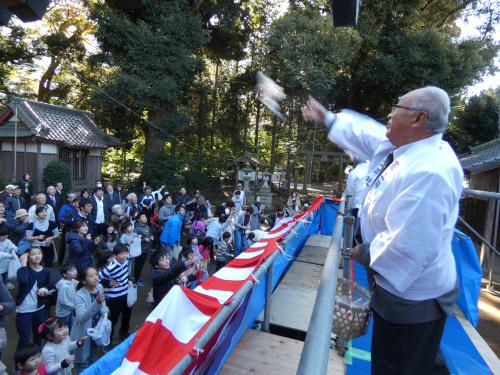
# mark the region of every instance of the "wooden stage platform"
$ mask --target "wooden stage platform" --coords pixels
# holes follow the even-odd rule
[[[270,324],[292,330],[303,332],[307,331],[322,273],[327,251],[331,241],[331,236],[317,235],[312,235],[308,239],[301,252],[271,296],[271,303]],[[221,374],[276,374],[296,374],[304,342],[268,333],[248,330],[242,338],[224,366]],[[344,359],[334,350],[330,350],[330,358],[328,368],[328,374],[345,374]],[[263,321],[263,311],[257,320]]]
[[[245,374],[281,375],[296,374],[303,346],[303,342],[263,332],[259,332],[255,330],[249,330],[244,335],[230,357],[226,362],[220,374],[222,375]],[[328,375],[345,375],[345,370],[343,358],[339,356],[335,350],[330,350],[330,356],[328,364]]]

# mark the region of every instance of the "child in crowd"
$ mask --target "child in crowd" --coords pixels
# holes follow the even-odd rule
[[[36,328],[45,320],[45,310],[46,298],[53,292],[51,282],[51,271],[41,265],[43,256],[41,248],[33,247],[20,257],[21,268],[17,271],[18,287],[18,293],[16,299],[16,325],[19,338],[19,346],[27,344],[30,340],[31,333],[33,333],[33,338],[36,343],[40,344],[40,337]]]
[[[247,249],[255,243],[256,243],[255,237],[255,233],[253,232],[249,232],[247,236],[246,235],[245,246],[244,248]]]
[[[201,241],[205,238],[206,234],[206,227],[204,221],[204,217],[203,213],[200,213],[197,217],[196,215],[193,222],[191,225],[189,233],[192,236],[196,237],[199,240],[197,241]]]
[[[227,232],[223,232],[222,239],[217,248],[216,261],[216,271],[224,267],[233,257],[233,248],[231,238],[231,233]]]
[[[75,266],[78,272],[80,272],[85,268],[91,266],[93,261],[92,255],[97,245],[100,241],[99,237],[92,241],[90,232],[88,233],[89,229],[88,225],[85,221],[77,220],[74,224],[74,230],[68,232],[66,237],[67,241],[68,257],[67,261]]]
[[[149,226],[147,225],[148,219],[147,215],[144,212],[138,215],[138,220],[135,226],[134,232],[141,237],[141,255],[135,258],[134,274],[134,278],[136,285],[140,287],[144,286],[144,281],[141,275],[143,267],[147,259],[147,256],[152,247],[154,237]]]
[[[129,335],[129,328],[131,313],[131,308],[127,304],[127,296],[129,283],[128,268],[128,262],[129,252],[127,246],[120,244],[113,249],[114,257],[109,265],[103,268],[99,273],[99,279],[110,281],[110,287],[106,293],[107,302],[109,307],[110,313],[109,319],[111,320],[112,324],[111,341],[113,338],[114,328],[121,314],[121,324],[119,332],[120,338],[125,340]]]
[[[208,264],[210,260],[213,256],[213,241],[211,237],[206,237],[202,243],[198,247],[201,259],[201,275],[196,282],[201,283],[208,279]]]
[[[83,336],[78,340],[70,341],[69,335],[70,329],[65,320],[52,317],[46,320],[39,328],[41,334],[46,343],[45,344],[42,350],[42,359],[45,366],[47,374],[64,375],[71,375],[74,362],[75,362],[75,355],[71,354],[78,347],[82,347],[88,336]]]
[[[75,297],[75,319],[70,334],[71,340],[78,340],[87,334],[88,328],[95,328],[102,314],[107,314],[109,311],[106,305],[104,291],[102,286],[99,282],[99,277],[97,271],[94,267],[87,267],[80,272],[79,279],[80,282]],[[85,340],[82,346],[76,349],[75,358],[76,366],[80,369],[86,368],[95,361],[96,345],[92,340]]]
[[[134,232],[134,223],[131,221],[127,221],[122,224],[121,229],[120,244],[125,245],[129,249],[136,239],[141,238],[138,234]],[[129,258],[127,263],[128,265],[128,275],[130,276],[131,271],[135,258]]]
[[[186,287],[193,289],[196,287],[197,274],[199,270],[199,261],[192,248],[190,247],[184,247],[179,257],[179,262],[183,262],[186,266],[186,270],[181,274],[181,278],[186,279],[183,280]]]
[[[45,375],[47,374],[45,366],[42,360],[41,351],[39,346],[35,344],[31,343],[26,343],[18,346],[15,352],[15,364],[16,368],[19,372],[19,375]]]
[[[213,245],[217,246],[220,240],[222,232],[223,224],[224,224],[226,220],[226,215],[222,213],[219,217],[214,220],[210,221],[210,222],[207,227],[206,238],[209,237],[212,239]]]
[[[4,224],[0,224],[0,273],[3,281],[6,285],[8,281],[8,273],[9,261],[15,257],[17,248],[8,238],[8,227]]]
[[[100,243],[100,248],[104,250],[108,250],[112,251],[113,248],[118,244],[119,238],[117,229],[112,225],[108,225],[105,233],[102,235]]]
[[[57,299],[55,315],[59,319],[65,321],[70,329],[72,328],[74,316],[74,301],[76,292],[76,288],[78,283],[76,279],[77,277],[77,270],[75,266],[70,264],[61,267],[60,270],[62,277],[56,284],[57,294]]]
[[[157,251],[150,257],[150,262],[153,268],[152,274],[153,294],[153,307],[156,307],[162,299],[177,282],[179,275],[186,270],[186,263],[182,262],[173,262],[172,265],[166,252],[162,251]]]

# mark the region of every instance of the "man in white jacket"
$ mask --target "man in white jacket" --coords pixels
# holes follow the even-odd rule
[[[363,243],[353,249],[353,256],[373,272],[375,284],[370,305],[374,314],[374,325],[372,341],[372,374],[431,374],[443,330],[446,314],[450,313],[458,292],[456,268],[451,248],[451,241],[458,214],[459,200],[462,190],[463,173],[457,157],[449,145],[441,139],[447,127],[450,103],[447,93],[436,87],[429,86],[412,91],[401,97],[391,110],[386,131],[370,118],[352,111],[344,110],[337,114],[328,111],[311,97],[304,111],[305,119],[325,124],[330,139],[343,149],[351,150],[370,162],[365,183],[364,199],[359,214]]]

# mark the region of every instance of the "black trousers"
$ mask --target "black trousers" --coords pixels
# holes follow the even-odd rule
[[[54,255],[54,246],[52,243],[50,246],[44,247],[45,246],[40,247],[42,251],[43,257],[44,266],[48,268],[52,268],[53,267]]]
[[[412,324],[396,324],[389,322],[373,311],[374,322],[371,351],[372,356],[371,361],[371,371],[372,375],[417,375],[432,374],[440,343],[444,327],[446,317],[444,316],[440,319],[424,323]]]
[[[135,282],[138,282],[141,277],[142,271],[142,270],[147,259],[148,252],[144,252],[139,256],[134,259],[134,278]]]
[[[115,298],[112,298],[107,301],[107,305],[110,311],[109,318],[112,324],[111,340],[113,338],[115,326],[119,319],[121,313],[121,324],[120,328],[119,333],[122,338],[129,334],[129,329],[131,313],[131,308],[127,304],[127,295],[126,295]]]
[[[61,241],[59,247],[59,253],[58,262],[61,267],[64,263],[64,259],[66,254],[66,235],[71,229],[72,225],[70,224],[64,224],[64,225],[61,232]]]

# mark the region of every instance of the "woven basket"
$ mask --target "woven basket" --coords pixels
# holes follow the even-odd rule
[[[334,310],[333,333],[339,337],[348,340],[364,335],[366,333],[371,313],[369,306],[370,292],[358,284],[343,278],[338,278],[337,283],[336,300]]]

